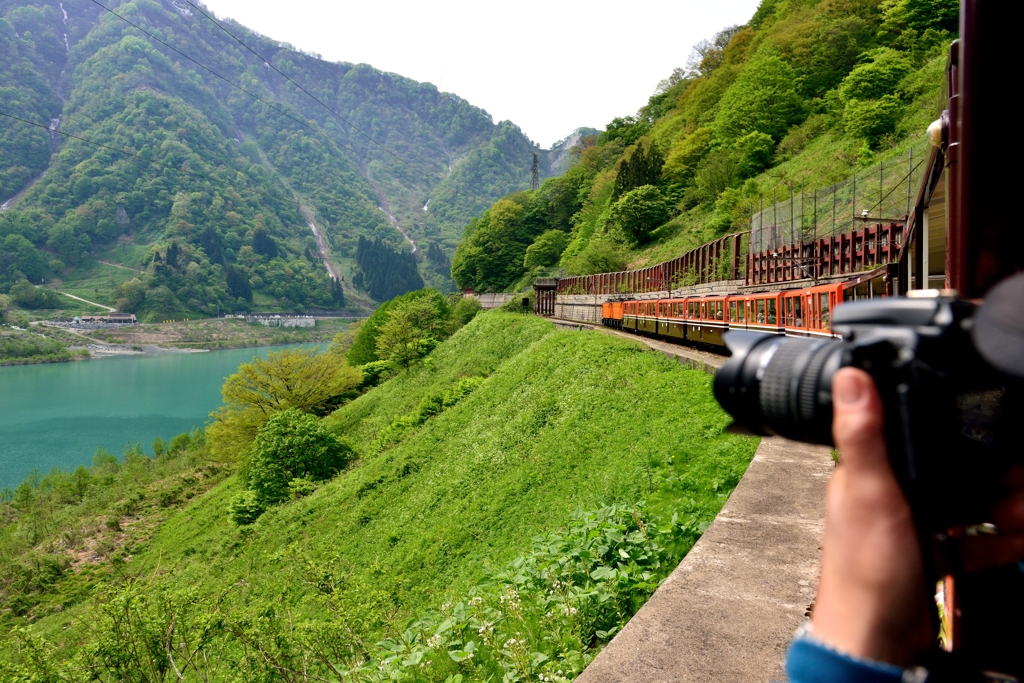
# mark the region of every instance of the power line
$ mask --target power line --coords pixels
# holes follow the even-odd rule
[[[1,111],[0,115],[50,132],[55,133],[102,148],[139,159],[155,165],[163,166],[172,170],[199,178],[224,183],[225,181],[212,176],[178,168],[170,164],[145,157],[130,151],[114,147],[53,128]]]
[[[113,15],[157,42],[192,62],[216,77],[268,107],[302,126],[313,133],[326,139],[331,142],[342,145],[359,156],[359,152],[348,144],[334,140],[325,133],[314,128],[305,122],[293,116],[289,113],[240,86],[221,74],[159,38],[115,11],[95,0],[91,1]]]
[[[208,14],[190,0],[185,0],[188,4],[232,38],[248,51],[265,63],[268,67],[272,69],[339,119],[361,134],[368,140],[404,163],[409,164],[406,160],[380,143],[375,140],[368,134],[342,116],[336,111],[293,80],[231,32],[222,24]]]

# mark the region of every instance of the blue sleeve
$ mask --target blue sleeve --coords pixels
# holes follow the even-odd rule
[[[877,661],[857,658],[844,654],[827,646],[814,638],[804,634],[797,637],[793,642],[788,653],[786,664],[786,672],[790,683],[902,683],[904,669]]]

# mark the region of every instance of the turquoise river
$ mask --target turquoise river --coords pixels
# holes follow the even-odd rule
[[[146,453],[152,455],[151,443],[157,436],[167,440],[178,434],[206,424],[208,414],[221,403],[220,390],[225,378],[236,370],[239,365],[281,347],[265,347],[198,353],[166,353],[111,357],[77,362],[0,367],[0,488],[16,486],[35,468],[43,474],[57,465],[66,470],[88,463],[99,446],[120,457],[127,443],[141,443]]]

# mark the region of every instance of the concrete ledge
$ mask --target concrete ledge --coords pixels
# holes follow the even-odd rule
[[[828,449],[775,438],[764,439],[743,478],[715,520],[687,556],[636,615],[576,680],[580,683],[667,683],[672,682],[763,683],[783,679],[783,657],[792,634],[805,618],[817,587],[819,551],[824,513],[824,485],[833,468]]]

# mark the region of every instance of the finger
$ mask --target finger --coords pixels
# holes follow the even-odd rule
[[[863,371],[855,368],[843,368],[834,375],[832,387],[834,418],[833,423],[833,437],[842,457],[842,463],[852,470],[874,471],[891,475],[884,438],[882,404],[871,377]]]

